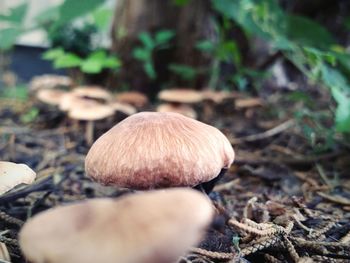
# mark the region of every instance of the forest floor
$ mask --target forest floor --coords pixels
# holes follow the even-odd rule
[[[227,135],[235,149],[236,161],[210,194],[219,214],[217,226],[209,230],[206,238],[198,248],[193,248],[190,253],[182,258],[180,262],[350,262],[350,161],[349,148],[339,143],[327,150],[315,150],[319,142],[317,138],[312,144],[305,134],[304,126],[293,118],[302,105],[288,102],[285,95],[276,93],[264,99],[243,100],[238,108],[231,102],[210,109],[208,105],[200,119],[218,128]],[[102,186],[88,179],[84,173],[84,159],[89,148],[84,141],[84,123],[80,123],[79,127],[70,123],[63,114],[54,108],[36,104],[34,101],[18,102],[11,100],[1,100],[0,105],[0,159],[29,165],[38,174],[35,184],[20,187],[0,196],[0,241],[6,244],[13,262],[24,262],[17,243],[17,235],[20,228],[27,218],[51,207],[64,203],[102,196],[116,197],[131,191]],[[34,105],[39,108],[39,116],[28,124],[23,124],[20,117]],[[111,127],[105,122],[98,122],[96,133],[97,137]],[[319,97],[317,105],[328,105],[327,98]]]

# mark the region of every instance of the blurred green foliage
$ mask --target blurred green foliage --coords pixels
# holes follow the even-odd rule
[[[92,52],[85,58],[80,57],[74,53],[66,52],[61,48],[57,48],[55,49],[51,49],[47,51],[43,54],[43,58],[47,60],[52,60],[54,67],[58,69],[63,68],[70,68],[77,67],[83,72],[89,74],[95,74],[99,73],[104,69],[112,69],[116,70],[116,69],[120,68],[121,64],[120,60],[116,57],[111,55],[107,55],[106,51],[102,50],[99,50]]]
[[[305,74],[309,79],[320,83],[329,88],[333,97],[337,104],[337,108],[335,112],[335,121],[336,131],[341,132],[350,132],[350,89],[348,76],[350,71],[350,54],[347,53],[344,48],[339,46],[329,31],[317,22],[305,17],[289,14],[281,8],[277,0],[268,0],[264,1],[252,0],[212,0],[213,7],[224,17],[233,21],[243,29],[247,36],[254,36],[259,37],[271,44],[273,50],[280,52]]]
[[[27,100],[28,96],[28,90],[27,86],[23,85],[19,85],[17,86],[11,87],[7,87],[0,90],[0,97],[10,99],[20,100],[23,101]]]
[[[168,30],[161,30],[152,35],[148,32],[142,32],[138,35],[141,45],[136,47],[133,51],[133,57],[140,61],[143,65],[143,68],[145,72],[150,79],[155,79],[157,76],[154,66],[153,58],[153,54],[155,51],[165,49],[170,47],[170,41],[175,35],[174,31]]]

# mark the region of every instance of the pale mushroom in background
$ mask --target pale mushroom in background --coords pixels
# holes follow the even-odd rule
[[[156,109],[157,112],[175,112],[194,119],[197,119],[197,114],[195,110],[191,107],[188,105],[183,104],[177,105],[172,104],[168,103],[164,103],[159,105],[158,105]]]
[[[115,99],[117,102],[129,104],[135,107],[140,108],[144,107],[145,106],[149,103],[149,101],[146,95],[140,92],[134,91],[129,91],[125,92],[117,93]]]
[[[53,75],[48,74],[44,75],[38,76],[32,79],[29,85],[29,87],[31,91],[36,91],[42,89],[52,89],[62,87],[69,87],[73,85],[73,81],[70,77],[58,75]]]
[[[86,157],[85,164],[85,170],[87,175],[102,184],[135,189],[147,189],[184,186],[198,186],[208,192],[212,190],[214,183],[218,180],[225,170],[229,168],[234,159],[234,152],[230,143],[223,133],[214,127],[176,113],[140,112],[129,117],[120,122],[98,139],[91,147]]]
[[[68,92],[62,90],[54,89],[41,89],[37,92],[36,96],[38,100],[46,104],[53,105],[59,105],[62,99]]]
[[[136,113],[137,111],[137,110],[134,106],[124,103],[117,102],[113,102],[108,105],[110,106],[116,111],[118,111],[124,113],[126,115],[131,115]]]
[[[76,103],[70,107],[68,114],[69,118],[83,121],[87,121],[86,130],[85,136],[87,144],[90,145],[93,143],[94,135],[94,121],[104,119],[110,116],[114,115],[114,111],[113,107],[109,106],[110,105],[101,104],[95,101],[86,99],[87,100]]]
[[[72,91],[72,93],[77,95],[81,97],[84,97],[97,100],[102,100],[106,102],[107,102],[111,101],[112,97],[112,94],[108,91],[102,87],[98,86],[81,86],[74,88]]]
[[[200,103],[203,99],[203,94],[199,91],[194,90],[190,89],[165,89],[167,90],[163,90],[158,93],[158,99],[159,99],[166,102],[184,104]]]
[[[36,177],[36,173],[30,168],[27,165],[23,164],[19,164],[11,162],[4,161],[0,161],[0,194],[3,194],[8,191],[21,184],[30,184],[34,181]]]

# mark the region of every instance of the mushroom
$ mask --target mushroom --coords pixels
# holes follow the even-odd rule
[[[73,85],[73,83],[72,79],[66,76],[55,75],[45,74],[47,75],[43,75],[35,77],[31,80],[30,85],[30,90],[32,91],[36,91],[42,89],[52,89],[60,87],[69,87]]]
[[[135,91],[129,91],[127,92],[122,92],[117,94],[115,99],[116,99],[117,102],[129,104],[138,108],[141,108],[147,105],[149,101],[148,100],[147,96],[145,94]]]
[[[159,105],[164,112],[166,111],[177,112],[196,119],[198,114],[192,109],[192,111],[188,104],[192,104],[201,102],[203,100],[203,96],[201,92],[195,90],[189,89],[171,89],[169,90],[163,90],[158,93],[158,99],[167,102],[168,107],[164,109],[163,104]],[[157,111],[161,111],[157,109]]]
[[[112,94],[106,90],[99,86],[80,86],[72,90],[72,93],[80,97],[88,98],[100,101],[106,102],[111,101],[112,97]]]
[[[131,105],[124,103],[117,102],[113,102],[109,104],[115,111],[118,111],[123,113],[127,115],[131,115],[136,113],[137,111],[137,109]]]
[[[218,129],[214,127],[176,113],[141,112],[130,116],[117,124],[103,135],[93,144],[88,153],[85,162],[85,170],[88,176],[105,185],[112,185],[135,189],[146,189],[183,186],[197,186],[208,193],[212,190],[214,184],[224,172],[232,164],[234,157],[234,151],[229,141]]]
[[[158,93],[158,99],[168,102],[181,104],[182,103],[189,103],[187,104],[193,103],[197,103],[202,101],[203,97],[201,93],[201,92],[195,90],[189,89],[170,89],[168,90],[163,90]]]
[[[44,103],[51,105],[59,105],[62,99],[67,93],[66,91],[55,89],[41,89],[37,92],[36,96],[38,100]]]
[[[213,217],[214,211],[209,199],[197,192],[189,189],[172,189],[167,191],[156,191],[146,192],[125,196],[116,200],[108,198],[96,199],[54,208],[37,215],[25,223],[19,234],[19,244],[27,260],[34,263],[48,262],[53,263],[75,263],[79,262],[90,263],[100,262],[109,263],[121,262],[126,263],[173,263],[193,246],[200,242]]]
[[[159,104],[156,110],[158,112],[174,112],[179,113],[185,116],[195,119],[197,119],[197,114],[195,110],[191,107],[188,105],[183,104],[177,105],[172,104],[168,103]]]
[[[114,114],[114,110],[111,106],[102,104],[92,100],[85,99],[80,101],[71,106],[68,115],[71,119],[87,121],[86,130],[85,136],[87,144],[90,145],[93,143],[94,133],[94,121],[104,119]]]
[[[30,168],[27,165],[23,164],[19,164],[11,162],[4,161],[0,161],[0,194],[3,194],[8,191],[12,189],[16,186],[20,184],[30,184],[34,181],[36,177],[36,173]]]

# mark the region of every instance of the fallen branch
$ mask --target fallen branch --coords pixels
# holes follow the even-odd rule
[[[235,145],[236,144],[240,144],[246,142],[250,142],[265,139],[271,137],[280,133],[290,128],[295,125],[295,121],[293,120],[289,120],[271,129],[264,132],[247,136],[238,138],[231,138],[230,140],[231,144]]]

